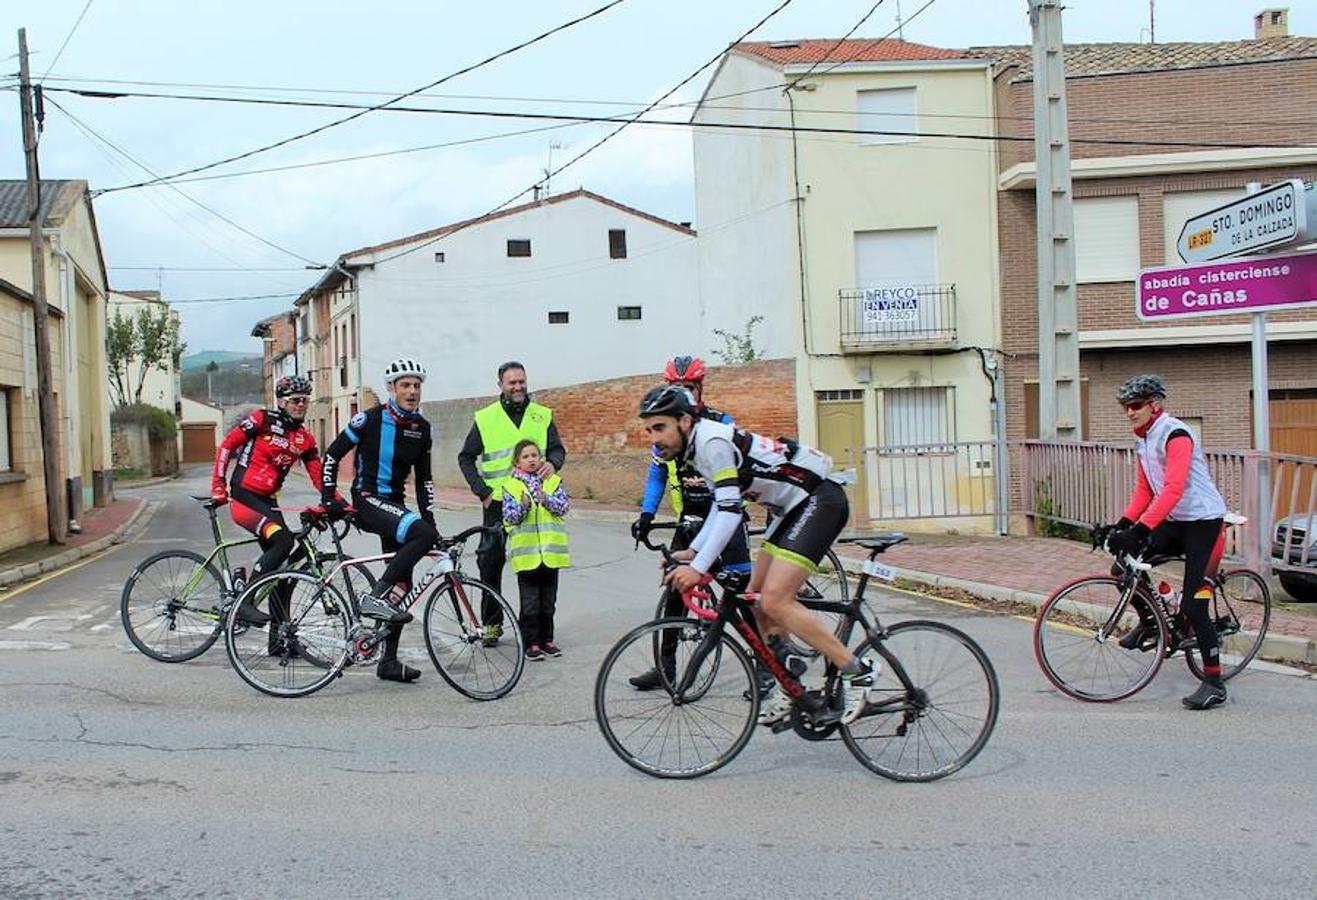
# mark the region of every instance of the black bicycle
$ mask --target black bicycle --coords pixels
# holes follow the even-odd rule
[[[880,676],[860,717],[849,725],[841,723],[841,680],[835,665],[827,663],[821,688],[807,689],[767,648],[752,612],[757,596],[724,588],[720,602],[712,585],[687,592],[682,598],[695,617],[661,618],[634,629],[614,645],[602,663],[594,690],[596,721],[611,749],[632,767],[658,778],[694,778],[713,772],[730,762],[747,744],[755,728],[761,691],[750,656],[726,629],[729,624],[751,650],[755,658],[796,701],[789,719],[772,727],[775,732],[790,729],[809,741],[840,737],[854,757],[873,772],[897,781],[932,781],[959,771],[983,749],[995,725],[1001,697],[997,677],[989,658],[973,639],[956,628],[933,621],[913,620],[886,627],[867,615],[863,597],[870,578],[891,578],[876,556],[907,539],[903,534],[838,539],[870,551],[854,597],[844,603],[804,600],[805,607],[840,616],[843,642],[849,645],[853,625],[860,624],[863,636],[854,653],[879,665]],[[661,673],[663,689],[637,693],[629,683],[631,677],[655,668]],[[672,562],[668,547],[644,542]]]

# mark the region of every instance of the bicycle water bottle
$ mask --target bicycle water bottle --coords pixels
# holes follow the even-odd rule
[[[1170,608],[1175,598],[1176,593],[1172,585],[1163,580],[1157,586],[1157,594],[1164,607]]]
[[[234,593],[239,595],[244,589],[246,584],[247,576],[246,568],[242,566],[238,566],[233,569],[231,573]]]

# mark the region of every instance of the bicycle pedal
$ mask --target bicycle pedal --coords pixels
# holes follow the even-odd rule
[[[769,726],[772,734],[779,734],[787,730],[791,730],[793,726],[789,716],[788,717],[773,723]]]

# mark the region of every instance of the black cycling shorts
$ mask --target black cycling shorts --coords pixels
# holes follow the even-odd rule
[[[825,479],[807,498],[770,526],[762,547],[763,552],[797,565],[811,573],[815,572],[829,549],[845,528],[849,518],[849,504],[843,488],[835,482]]]
[[[355,522],[363,530],[379,535],[385,552],[396,552],[406,540],[407,532],[415,522],[421,519],[420,515],[399,502],[372,494],[353,491],[352,496]]]

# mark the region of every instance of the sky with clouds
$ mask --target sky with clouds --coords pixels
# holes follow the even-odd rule
[[[161,289],[181,309],[189,349],[260,350],[249,334],[253,322],[290,306],[291,297],[198,304],[205,298],[297,294],[316,279],[306,265],[328,263],[347,250],[484,213],[539,179],[551,156],[557,166],[605,134],[609,126],[583,123],[516,135],[554,123],[506,118],[380,112],[205,174],[214,176],[276,167],[277,171],[108,193],[95,201],[112,286],[121,289]],[[506,0],[493,8],[479,3],[204,0],[46,0],[39,4],[5,3],[0,16],[0,86],[12,85],[18,27],[26,27],[34,77],[49,75],[49,87],[375,103],[417,87],[604,5],[605,0]],[[443,108],[615,115],[633,113],[660,96],[779,4],[780,0],[627,0],[611,10],[410,101]],[[96,190],[150,178],[208,163],[344,117],[347,111],[150,99],[95,99],[53,91],[40,150],[43,178],[86,178]],[[692,220],[694,211],[690,134],[684,128],[655,124],[630,128],[553,181],[554,192],[583,186],[671,220]],[[885,0],[855,36],[874,38],[894,30],[899,8],[907,40],[946,47],[1029,42],[1027,0]],[[1157,41],[1242,39],[1252,36],[1252,15],[1267,4],[1237,0],[1155,0]],[[1070,0],[1063,16],[1067,41],[1137,41],[1148,39],[1149,0]],[[873,6],[873,0],[795,0],[752,37],[765,40],[840,36]],[[9,112],[0,116],[0,178],[23,178],[17,97],[11,90]],[[1290,33],[1317,35],[1317,3],[1290,3]],[[667,102],[688,104],[699,96],[712,67]],[[330,165],[286,169],[339,157],[390,154]],[[686,121],[689,106],[654,113],[654,119]],[[56,55],[85,6],[86,14],[57,59]]]

